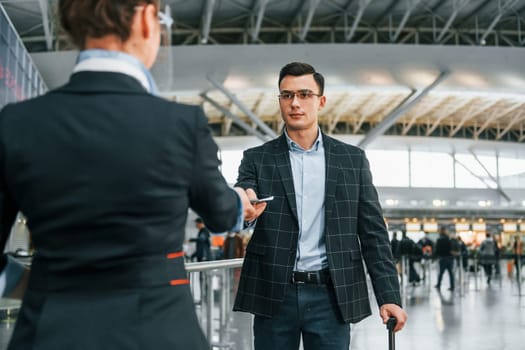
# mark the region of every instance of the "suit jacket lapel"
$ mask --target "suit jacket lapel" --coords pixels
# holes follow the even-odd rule
[[[293,175],[291,170],[291,166],[289,156],[289,152],[288,145],[286,141],[286,137],[284,132],[278,139],[274,146],[274,153],[275,163],[278,169],[284,189],[285,196],[286,196],[294,217],[297,221],[298,219],[296,201],[295,196],[295,192],[293,180]]]
[[[325,151],[325,167],[326,171],[325,182],[325,218],[329,218],[331,215],[333,204],[334,204],[336,187],[337,183],[337,179],[339,168],[338,158],[336,152],[336,145],[332,141],[332,139],[323,134],[323,143]]]

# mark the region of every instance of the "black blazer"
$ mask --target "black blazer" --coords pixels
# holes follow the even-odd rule
[[[10,227],[18,210],[25,213],[36,251],[29,284],[9,349],[203,349],[208,348],[197,321],[181,253],[188,208],[193,208],[211,230],[221,232],[232,228],[238,216],[238,196],[226,183],[218,169],[217,147],[211,136],[202,108],[175,103],[150,95],[134,78],[118,73],[96,72],[80,72],[72,75],[68,84],[35,99],[7,106],[0,113],[1,220],[2,226],[0,248],[4,247]]]
[[[401,305],[398,277],[393,261],[387,233],[376,190],[373,184],[368,162],[362,150],[334,139],[323,134],[326,167],[325,202],[325,234],[328,263],[341,315],[346,322],[356,322],[371,314],[363,263],[363,258],[370,276],[378,304],[393,303]],[[274,195],[274,199],[259,218],[247,248],[234,310],[250,312],[257,315],[271,317],[277,310],[290,283],[296,255],[299,230],[293,180],[286,139],[284,134],[278,138],[246,151],[240,166],[237,186],[254,189],[259,197]]]

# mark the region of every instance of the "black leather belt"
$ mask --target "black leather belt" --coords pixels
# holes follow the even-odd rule
[[[330,281],[330,276],[329,269],[322,269],[324,270],[312,271],[296,271],[292,272],[292,276],[291,279],[292,283],[299,284],[328,284]]]

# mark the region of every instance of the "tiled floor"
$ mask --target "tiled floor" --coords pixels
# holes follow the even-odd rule
[[[6,349],[9,340],[16,321],[16,312],[20,304],[18,301],[6,299],[0,299],[0,349],[2,350]]]
[[[409,288],[405,308],[409,315],[409,321],[405,329],[396,335],[396,344],[399,349],[408,350],[424,349],[429,350],[508,350],[525,349],[524,337],[525,331],[525,296],[519,297],[516,283],[512,283],[505,278],[501,284],[494,282],[491,286],[481,285],[477,291],[472,282],[462,297],[458,290],[454,293],[446,291],[440,293],[436,290],[427,286]],[[379,349],[387,349],[386,329],[379,324],[377,314],[352,327],[352,350]]]
[[[405,329],[396,335],[396,349],[408,350],[525,350],[525,283],[520,297],[516,282],[505,275],[494,280],[489,287],[481,274],[477,279],[472,275],[465,274],[463,286],[457,284],[455,293],[448,291],[448,275],[443,279],[441,291],[433,288],[437,275],[436,264],[431,265],[430,280],[417,286],[405,286],[404,304],[410,318]],[[375,350],[388,349],[387,331],[380,319],[375,305],[374,314],[360,323],[351,326],[351,350]],[[240,350],[251,349],[251,317],[247,314],[233,313],[234,317],[228,331],[222,335],[237,346],[230,349]]]
[[[457,287],[455,292],[448,292],[448,276],[444,279],[441,293],[432,287],[436,275],[435,266],[432,266],[431,279],[418,286],[407,286],[404,293],[405,307],[409,315],[409,321],[405,329],[396,335],[396,348],[406,350],[514,350],[525,349],[525,284],[520,296],[516,282],[505,275],[500,279],[494,280],[489,287],[481,275],[477,280],[472,276],[466,276],[463,288]],[[215,307],[213,311],[212,335],[213,343],[218,344],[215,349],[251,350],[251,316],[243,313],[224,312],[222,317],[224,326],[220,327],[220,308]],[[387,349],[387,332],[374,306],[374,314],[365,320],[352,326],[351,335],[351,350],[376,350]],[[13,321],[1,321],[0,326],[0,350],[4,350],[13,327]],[[206,318],[206,302],[196,305],[198,314],[204,319]],[[225,290],[224,286],[214,284],[214,288]],[[215,301],[219,299],[215,294]],[[204,322],[203,329],[207,328]]]

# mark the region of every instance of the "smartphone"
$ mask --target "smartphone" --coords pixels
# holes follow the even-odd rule
[[[274,199],[274,196],[271,196],[267,197],[258,199],[250,200],[250,203],[255,204],[259,203],[266,202],[270,201]]]

